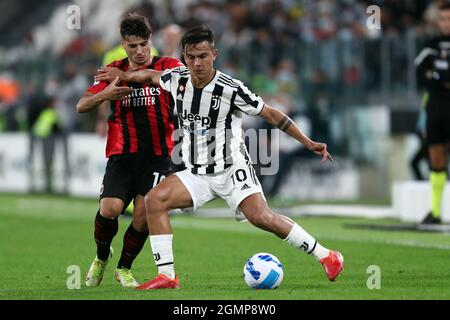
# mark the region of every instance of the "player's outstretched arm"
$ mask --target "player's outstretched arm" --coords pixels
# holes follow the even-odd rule
[[[303,144],[310,150],[317,154],[322,156],[322,162],[329,160],[332,161],[333,159],[327,150],[327,145],[324,143],[315,142],[305,135],[297,125],[285,114],[277,109],[265,104],[259,115],[271,124],[277,127]]]
[[[114,100],[120,100],[131,93],[132,89],[126,86],[118,86],[119,79],[117,76],[105,89],[95,94],[90,92],[86,92],[79,100],[76,105],[76,109],[78,113],[83,113],[88,112],[96,108],[103,102],[107,100],[113,101]]]
[[[110,82],[117,77],[118,77],[120,81],[128,83],[134,82],[135,83],[147,83],[158,85],[162,71],[159,71],[150,69],[146,69],[128,72],[122,70],[114,67],[108,67],[104,66],[98,69],[98,73],[95,77],[95,81],[101,81]]]

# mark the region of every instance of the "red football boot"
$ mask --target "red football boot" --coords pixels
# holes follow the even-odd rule
[[[137,290],[143,290],[164,289],[180,289],[178,276],[175,277],[175,279],[172,279],[163,274],[159,274],[157,277],[136,287]]]
[[[344,259],[341,253],[337,251],[330,251],[328,256],[324,258],[321,259],[320,262],[323,266],[324,269],[327,276],[330,281],[334,281],[342,271],[344,268]]]

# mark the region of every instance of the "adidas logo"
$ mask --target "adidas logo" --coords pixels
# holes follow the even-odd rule
[[[242,186],[241,191],[242,191],[246,189],[250,189],[250,185],[249,187],[246,183]]]

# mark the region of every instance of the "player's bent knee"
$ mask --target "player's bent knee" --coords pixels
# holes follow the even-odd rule
[[[124,209],[124,205],[122,201],[119,199],[105,199],[105,198],[100,201],[100,213],[103,217],[108,218],[116,218],[121,214]]]
[[[248,218],[249,222],[256,226],[260,228],[264,228],[270,226],[273,218],[273,214],[270,212],[266,210],[261,210],[263,211],[256,211],[251,213],[247,215],[247,220]]]
[[[160,190],[152,189],[146,194],[145,199],[145,204],[147,212],[147,213],[150,212],[158,210],[167,209],[166,205],[168,198],[168,193],[164,190]]]
[[[107,209],[100,210],[100,214],[104,217],[109,219],[113,219],[118,217],[122,211],[120,211],[116,209],[106,208]]]
[[[151,191],[147,193],[144,198],[144,202],[147,213],[148,213],[148,211],[152,206],[152,195],[150,193]]]

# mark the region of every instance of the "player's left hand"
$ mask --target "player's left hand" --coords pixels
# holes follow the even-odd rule
[[[327,149],[327,145],[324,143],[313,142],[313,143],[310,147],[309,145],[309,150],[310,150],[317,154],[322,156],[322,158],[321,162],[324,162],[328,160],[333,161],[333,160],[332,156],[328,153]]]
[[[125,77],[125,72],[119,69],[114,67],[110,67],[102,66],[96,71],[100,72],[95,76],[95,81],[103,81],[109,83],[111,83],[117,76],[119,79],[119,83],[126,80]]]

